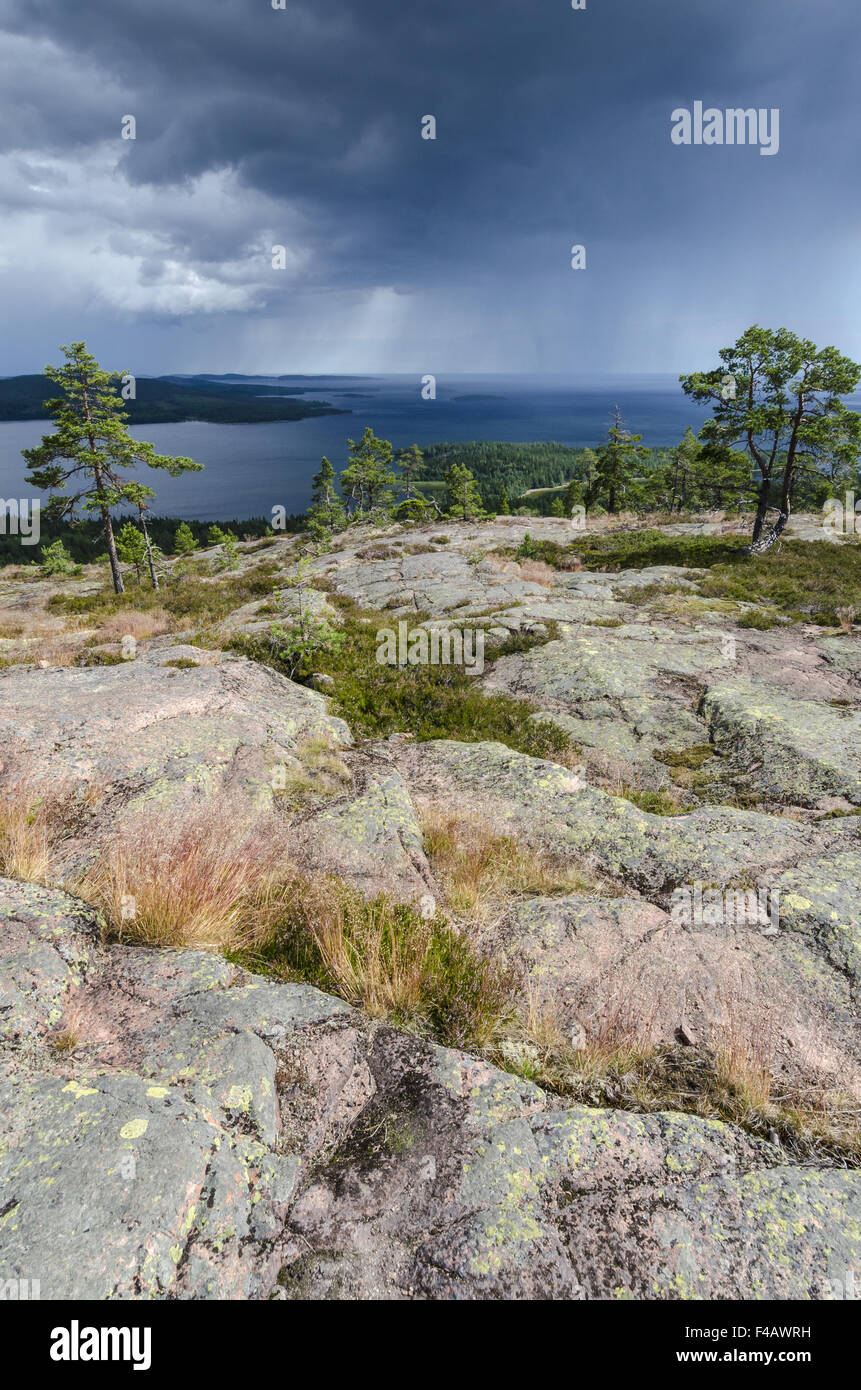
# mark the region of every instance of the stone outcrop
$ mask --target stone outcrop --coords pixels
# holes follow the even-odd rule
[[[306,986],[274,985],[202,952],[160,952],[103,945],[99,921],[78,902],[58,892],[0,881],[2,970],[0,1085],[0,1266],[6,1278],[39,1278],[44,1298],[527,1298],[824,1297],[860,1258],[861,1178],[856,1172],[789,1168],[775,1149],[720,1124],[672,1113],[643,1116],[560,1105],[539,1088],[464,1055],[371,1023],[341,1002]],[[57,1024],[73,1017],[80,1041],[72,1057],[56,1044]]]
[[[736,624],[751,605],[701,597],[698,570],[654,566],[606,574],[519,564],[510,555],[526,533],[568,544],[573,534],[565,521],[499,517],[495,523],[347,534],[312,566],[329,590],[393,619],[477,625],[499,637],[524,631],[548,640],[488,661],[480,688],[532,702],[534,719],[556,722],[577,744],[566,767],[495,743],[357,738],[333,709],[325,677],[301,686],[261,664],[171,635],[138,643],[132,660],[90,667],[10,667],[0,672],[1,784],[68,802],[62,865],[66,887],[88,870],[119,828],[145,836],[204,807],[218,820],[284,836],[299,872],[335,876],[366,896],[444,906],[447,892],[421,830],[425,814],[442,812],[582,874],[583,889],[504,894],[477,929],[479,942],[538,1001],[553,1005],[563,1030],[593,1036],[614,1008],[646,1020],[657,1045],[706,1048],[722,1029],[766,1039],[776,1087],[839,1091],[848,1103],[861,1100],[858,1000],[861,936],[861,764],[857,749],[861,660],[857,637],[789,623],[761,631]],[[671,1111],[648,1113],[575,1105],[513,1073],[379,1021],[304,983],[276,983],[204,950],[151,950],[111,942],[93,908],[62,889],[0,879],[0,1278],[39,1278],[43,1298],[826,1298],[861,1258],[861,1171],[817,1160],[796,1164],[786,1149],[738,1127]],[[264,599],[238,608],[221,624],[220,637],[264,634],[275,617]],[[713,518],[665,528],[670,535],[723,534],[729,523]],[[310,611],[336,622],[338,607],[314,590]],[[659,792],[674,794],[673,815],[642,809]],[[25,613],[31,581],[3,603]],[[265,554],[289,559],[291,541],[278,538]],[[287,586],[282,621],[298,600]]]

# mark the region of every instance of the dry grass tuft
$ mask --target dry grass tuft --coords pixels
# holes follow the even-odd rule
[[[591,1014],[587,1023],[571,1022],[564,1024],[558,1001],[542,992],[540,996],[528,980],[518,1010],[516,1027],[497,1049],[497,1060],[551,1090],[588,1099],[588,1088],[618,1074],[629,1074],[647,1065],[655,1050],[653,1039],[657,1004],[644,1014],[629,994],[621,989],[608,998],[604,1006]]]
[[[508,971],[481,951],[467,933],[458,932],[439,914],[430,915],[382,896],[370,901],[343,883],[332,879],[294,880],[270,906],[267,924],[248,963],[265,966],[283,978],[300,978],[338,995],[373,1017],[390,1019],[398,1025],[456,1047],[485,1048],[513,1014],[514,980]]]
[[[852,633],[856,617],[856,609],[851,606],[843,606],[835,609],[835,614],[839,623],[841,632],[848,634]]]
[[[485,558],[493,570],[497,573],[528,582],[534,582],[546,587],[551,587],[554,581],[556,571],[552,566],[541,560],[527,559],[518,560],[493,553],[489,553]]]
[[[9,784],[0,791],[0,873],[5,877],[40,883],[52,881],[59,872],[58,848],[63,832],[63,814],[68,805],[69,789],[65,784],[37,784],[24,779]]]
[[[612,1105],[637,1113],[676,1111],[726,1122],[779,1146],[796,1161],[812,1160],[856,1168],[861,1166],[861,1127],[857,1102],[817,1087],[777,1089],[774,1070],[775,1034],[768,1020],[747,1015],[730,999],[707,1048],[654,1043],[655,1010],[638,1004],[621,983],[602,1008],[581,1023],[565,1024],[553,998],[537,997],[527,984],[514,1024],[491,1048],[492,1061],[562,1096],[594,1106]]]
[[[75,663],[87,638],[92,636],[92,630],[80,632],[80,623],[73,629],[57,616],[47,614],[43,608],[35,606],[19,621],[9,621],[0,627],[0,638],[4,639],[3,658],[8,664],[33,664],[45,666],[67,666]]]
[[[258,821],[252,831],[242,816],[223,804],[206,803],[176,821],[147,817],[125,825],[74,890],[102,912],[115,936],[123,941],[157,947],[193,947],[222,951],[239,949],[254,940],[259,915],[278,880],[285,858],[284,844],[274,823]]]
[[[84,1013],[74,1000],[69,1000],[64,1009],[60,1023],[46,1038],[47,1045],[57,1055],[68,1055],[77,1051],[84,1040],[86,1031]]]
[[[425,851],[443,888],[448,906],[457,915],[475,923],[486,922],[506,897],[515,894],[543,895],[579,892],[595,888],[595,881],[561,857],[545,850],[532,848],[510,836],[496,833],[473,811],[429,806],[421,815]]]
[[[524,581],[537,583],[545,587],[551,587],[555,578],[555,569],[544,561],[526,559],[519,562],[519,577]]]
[[[97,641],[102,642],[121,642],[124,637],[134,637],[136,641],[142,641],[154,636],[163,634],[169,631],[171,624],[170,617],[164,609],[156,608],[145,611],[127,609],[111,615],[99,624]]]
[[[776,1045],[775,1031],[767,1017],[753,1017],[749,1010],[740,1009],[734,1000],[727,1000],[721,1025],[713,1031],[712,1044],[716,1077],[719,1084],[733,1094],[745,1110],[766,1111],[771,1103],[773,1070]]]

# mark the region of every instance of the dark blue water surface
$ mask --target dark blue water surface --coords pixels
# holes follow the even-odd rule
[[[132,435],[152,443],[159,453],[188,456],[205,465],[205,471],[175,480],[143,468],[139,478],[157,490],[153,510],[158,514],[206,520],[269,515],[273,506],[283,505],[289,513],[302,511],[308,503],[311,477],[325,453],[338,471],[346,463],[347,437],[359,438],[366,426],[398,447],[447,441],[554,441],[576,446],[595,446],[605,433],[613,407],[618,403],[627,425],[652,447],[677,444],[689,424],[698,430],[708,412],[685,397],[675,376],[643,375],[602,379],[492,376],[439,376],[436,400],[422,400],[420,380],[414,376],[354,377],[279,377],[276,384],[302,387],[308,399],[323,400],[352,414],[320,417],[296,422],[224,425],[195,422],[137,426]],[[37,443],[49,427],[47,422],[0,422],[0,498],[37,495],[24,482],[26,467],[20,451]],[[263,396],[276,378],[242,378],[259,382]]]

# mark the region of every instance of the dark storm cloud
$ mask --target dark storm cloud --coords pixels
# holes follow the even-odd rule
[[[639,294],[642,314],[654,313],[655,295],[677,321],[712,298],[722,308],[735,287],[739,315],[758,298],[757,277],[776,278],[781,293],[820,275],[829,294],[834,241],[855,226],[858,198],[852,178],[857,144],[857,25],[854,0],[728,0],[725,4],[685,0],[589,0],[587,10],[574,13],[566,0],[290,0],[284,13],[265,0],[6,0],[0,11],[13,53],[0,110],[1,141],[22,160],[39,152],[76,159],[114,139],[119,175],[139,198],[154,189],[164,253],[206,268],[253,256],[253,230],[238,217],[192,217],[187,191],[205,176],[228,174],[266,209],[264,232],[303,249],[303,276],[249,290],[248,312],[277,314],[310,292],[391,288],[403,294],[469,292],[474,315],[500,316],[506,303],[517,308],[525,338],[563,345],[567,333],[555,301],[572,293],[566,248],[575,240],[588,244],[589,278],[573,307],[585,314],[594,341],[608,343]],[[716,106],[781,107],[781,153],[771,160],[750,149],[679,149],[669,143],[670,112],[697,99]],[[119,119],[128,112],[137,119],[137,140],[119,145]],[[419,119],[429,112],[439,121],[436,143],[419,139]],[[157,253],[140,266],[141,279],[152,280]],[[14,61],[19,44],[30,45],[26,63]]]

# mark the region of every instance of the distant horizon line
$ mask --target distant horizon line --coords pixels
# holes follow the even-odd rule
[[[303,373],[299,372],[227,371],[218,372],[205,370],[185,371],[138,372],[134,375],[139,379],[199,378],[203,377],[278,380],[324,380],[369,381],[394,378],[409,380],[423,377],[421,372],[385,371],[371,373],[331,372]],[[434,374],[438,380],[446,378],[535,378],[543,380],[568,380],[573,379],[596,380],[642,378],[671,378],[678,381],[680,374],[671,370],[645,372],[641,371],[561,371],[555,372],[510,370],[502,371],[438,371]],[[19,377],[44,375],[44,370],[0,373],[0,380],[13,380]]]

